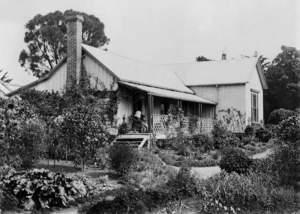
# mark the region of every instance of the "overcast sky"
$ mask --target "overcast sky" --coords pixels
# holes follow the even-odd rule
[[[71,9],[80,11],[97,16],[105,25],[105,32],[111,41],[108,47],[109,51],[133,58],[156,63],[185,62],[194,61],[196,56],[202,55],[212,59],[220,59],[222,50],[226,47],[228,58],[241,58],[241,55],[253,55],[254,51],[272,59],[280,52],[281,45],[292,46],[300,50],[300,1],[284,0],[205,0],[81,0],[0,0],[0,69],[9,72],[9,76],[14,78],[13,83],[25,84],[35,79],[27,74],[19,64],[18,59],[21,50],[26,47],[24,42],[25,24],[38,13],[43,15],[58,10],[63,11]]]

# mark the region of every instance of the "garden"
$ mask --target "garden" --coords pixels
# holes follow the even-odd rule
[[[282,109],[276,110],[270,115],[272,124],[264,127],[256,125],[248,125],[243,133],[236,134],[229,131],[223,121],[216,122],[211,133],[186,133],[179,128],[164,140],[156,142],[151,150],[138,150],[129,146],[112,143],[114,136],[108,131],[115,126],[114,119],[118,98],[117,94],[105,90],[100,93],[94,89],[83,90],[75,87],[71,92],[62,96],[54,92],[25,91],[20,94],[20,99],[1,99],[0,112],[1,127],[0,134],[0,177],[0,205],[3,212],[51,213],[57,211],[63,213],[65,208],[75,207],[77,212],[81,214],[106,213],[251,213],[293,213],[299,209],[299,200],[296,196],[299,191],[300,171],[300,118],[297,112]],[[221,171],[204,179],[192,169],[201,169],[207,167],[219,167]],[[262,159],[254,159],[253,156],[268,152]]]

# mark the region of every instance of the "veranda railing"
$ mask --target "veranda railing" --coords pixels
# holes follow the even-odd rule
[[[188,132],[189,130],[189,123],[190,117],[185,117],[180,120],[181,122],[171,120],[173,119],[168,115],[152,115],[153,123],[153,133],[156,134],[165,134],[165,135],[173,132],[180,126],[182,130]],[[210,118],[201,118],[199,117],[197,123],[196,121],[196,126],[194,130],[195,133],[205,132],[209,132],[213,129],[214,119]]]

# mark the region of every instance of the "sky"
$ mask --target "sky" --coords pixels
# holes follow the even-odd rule
[[[295,0],[170,0],[47,0],[0,0],[0,69],[8,73],[13,79],[12,83],[24,85],[36,79],[21,66],[18,61],[20,52],[27,47],[24,42],[25,24],[37,14],[43,15],[58,10],[63,12],[66,10],[71,9],[95,15],[105,24],[105,33],[111,41],[107,47],[109,51],[125,56],[154,63],[194,62],[197,55],[202,55],[208,58],[217,60],[221,59],[222,50],[226,49],[228,59],[239,58],[243,55],[253,56],[255,51],[271,60],[280,52],[282,45],[291,46],[300,49],[300,1]]]

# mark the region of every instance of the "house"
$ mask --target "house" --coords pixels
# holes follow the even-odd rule
[[[124,90],[135,91],[126,97],[122,97],[118,105],[118,112],[116,116],[118,125],[124,121],[130,124],[132,123],[132,116],[136,111],[140,111],[145,114],[149,129],[147,131],[163,138],[168,130],[167,122],[168,118],[168,110],[173,109],[177,106],[183,109],[185,116],[190,117],[195,116],[199,118],[198,123],[198,131],[210,131],[213,126],[213,122],[219,109],[235,107],[245,112],[247,116],[254,117],[253,121],[259,121],[262,117],[262,105],[263,107],[262,91],[266,86],[264,77],[257,58],[238,61],[222,61],[181,64],[163,65],[158,65],[140,61],[82,44],[82,40],[81,36],[83,20],[81,16],[72,17],[67,20],[67,56],[47,75],[17,90],[6,94],[9,96],[14,96],[22,89],[29,88],[39,90],[49,90],[62,91],[71,87],[74,82],[78,82],[84,68],[85,72],[93,77],[90,81],[92,86],[96,84],[96,80],[100,80],[106,88],[110,88],[113,83],[116,83],[112,90]],[[220,75],[221,71],[224,75]]]

